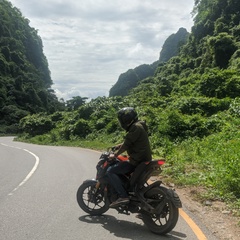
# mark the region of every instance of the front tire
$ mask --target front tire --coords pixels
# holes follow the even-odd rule
[[[163,187],[160,186],[152,189],[146,193],[145,197],[148,199],[150,205],[155,208],[160,204],[164,202],[164,206],[161,212],[155,214],[151,214],[147,212],[143,212],[142,214],[142,218],[145,225],[154,233],[163,235],[168,233],[176,226],[178,219],[179,215],[179,211],[177,207],[175,206],[171,200],[167,198],[167,189]]]
[[[91,215],[100,215],[104,213],[109,209],[109,205],[106,200],[104,196],[104,189],[101,188],[101,185],[97,190],[96,188],[96,184],[97,182],[93,180],[88,180],[90,181],[85,181],[79,188],[77,192],[77,201],[81,209],[87,213]]]

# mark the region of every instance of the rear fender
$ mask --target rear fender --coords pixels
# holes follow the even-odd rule
[[[181,208],[182,206],[182,204],[179,197],[175,191],[171,189],[165,189],[166,194],[166,198],[158,205],[156,209],[154,209],[153,213],[157,213],[162,212],[163,208],[164,210],[165,205],[169,199],[176,208]]]
[[[153,183],[144,188],[140,189],[142,190],[136,188],[135,190],[136,196],[137,196],[141,203],[141,208],[145,210],[146,211],[153,212],[154,210],[154,208],[150,205],[148,203],[146,200],[148,200],[144,197],[146,196],[144,195],[152,189],[161,185],[162,182],[161,181],[157,181]]]
[[[182,206],[181,200],[180,199],[178,195],[174,190],[163,187],[162,186],[160,187],[161,182],[158,181],[154,183],[149,186],[150,187],[152,188],[147,189],[147,191],[143,194],[145,194],[158,185],[166,195],[166,199],[169,200],[173,203],[176,208],[181,208]]]
[[[156,181],[146,187],[144,190],[144,193],[142,194],[145,194],[153,188],[154,188],[161,185],[162,183],[162,181]]]
[[[182,204],[180,199],[178,195],[174,190],[170,189],[166,189],[167,199],[168,199],[173,203],[176,208],[182,208]]]

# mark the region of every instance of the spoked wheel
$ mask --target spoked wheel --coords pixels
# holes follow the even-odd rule
[[[87,213],[91,215],[100,215],[104,213],[109,209],[109,205],[106,201],[106,200],[104,196],[104,189],[101,188],[101,185],[100,187],[96,189],[96,181],[91,180],[83,183],[79,188],[77,192],[77,201],[81,209]]]
[[[161,235],[168,233],[176,226],[178,219],[179,215],[179,211],[170,200],[166,198],[166,191],[167,189],[163,187],[152,188],[149,192],[147,192],[145,197],[148,198],[149,203],[152,207],[156,208],[160,206],[161,203],[161,207],[159,212],[152,214],[145,212],[142,213],[142,216],[144,224],[153,232],[157,234],[163,234]]]

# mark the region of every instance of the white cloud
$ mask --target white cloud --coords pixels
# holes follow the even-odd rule
[[[144,49],[141,43],[137,43],[134,47],[133,45],[133,48],[130,49],[128,53],[128,57],[133,57],[137,56],[137,57],[142,53],[144,53]]]
[[[56,92],[58,97],[66,100],[77,95],[84,97],[94,98],[98,96],[108,95],[111,86],[115,84],[120,74],[143,63],[149,64],[157,60],[163,44],[166,39],[170,34],[174,33],[181,27],[185,27],[189,32],[192,26],[191,13],[194,2],[193,0],[130,0],[77,0],[30,0],[11,0],[12,4],[21,10],[23,16],[29,19],[32,27],[39,30],[39,34],[43,41],[44,48],[44,52],[48,60],[49,66],[54,84],[52,87]]]

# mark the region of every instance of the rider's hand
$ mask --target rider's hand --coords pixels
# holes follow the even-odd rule
[[[116,155],[112,153],[112,154],[109,155],[109,160],[113,160],[115,157],[116,159]]]

